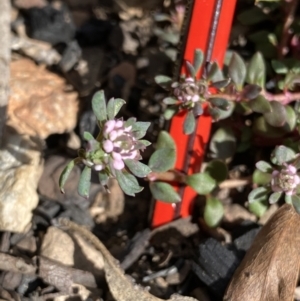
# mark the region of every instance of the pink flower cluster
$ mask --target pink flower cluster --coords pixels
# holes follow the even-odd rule
[[[173,93],[174,97],[183,103],[187,103],[190,102],[194,103],[199,101],[200,99],[199,93],[200,91],[199,87],[196,83],[194,79],[191,77],[187,77],[181,82],[174,82],[171,86],[173,89]]]
[[[285,164],[283,169],[279,171],[275,169],[272,173],[271,187],[274,192],[284,192],[285,194],[290,196],[295,194],[297,186],[300,184],[300,177],[298,176],[296,167],[290,164]]]
[[[109,120],[105,122],[103,129],[103,140],[102,145],[103,149],[108,155],[108,159],[109,163],[113,168],[117,170],[121,170],[125,167],[124,160],[129,159],[133,159],[140,160],[140,153],[136,146],[137,141],[133,134],[132,130],[132,126],[126,127],[123,120]],[[99,171],[105,167],[104,163],[95,165],[95,169]]]

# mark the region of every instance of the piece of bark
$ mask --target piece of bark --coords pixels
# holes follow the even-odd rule
[[[152,295],[147,291],[143,288],[138,286],[128,279],[119,265],[110,253],[106,248],[90,231],[79,225],[66,219],[58,219],[58,225],[59,225],[68,230],[70,230],[81,235],[85,239],[91,243],[95,249],[96,249],[102,254],[104,262],[105,277],[111,292],[116,301],[165,301]],[[186,297],[177,295],[173,295],[168,301],[196,301],[196,299],[190,297]]]
[[[300,256],[300,237],[299,233],[300,223],[300,216],[291,205],[284,204],[273,216],[257,235],[251,247],[235,273],[224,297],[224,301],[238,301],[242,300],[253,301],[289,301],[293,300],[295,287],[298,279]]]

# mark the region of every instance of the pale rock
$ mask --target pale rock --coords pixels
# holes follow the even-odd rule
[[[224,206],[224,214],[223,221],[230,223],[236,223],[238,224],[246,220],[254,222],[256,222],[257,219],[255,215],[250,212],[245,208],[238,204],[228,204]]]
[[[73,233],[72,236],[76,242],[77,248],[75,251],[74,256],[74,266],[75,268],[83,270],[88,271],[97,276],[103,276],[104,263],[102,254],[98,251],[89,243],[77,233]]]
[[[43,256],[61,263],[65,265],[72,266],[74,265],[74,261],[73,256],[75,248],[74,243],[71,237],[65,232],[55,227],[49,227],[43,239],[41,247],[40,254]]]
[[[8,108],[8,124],[17,129],[19,133],[33,136],[37,136],[43,139],[54,133],[62,133],[69,132],[75,128],[77,120],[78,107],[77,92],[67,92],[65,80],[57,75],[49,71],[43,66],[38,66],[30,60],[26,59],[11,62],[11,74],[10,87],[11,91]]]
[[[0,152],[0,181],[1,185],[0,192],[0,231],[21,232],[26,232],[32,217],[32,210],[35,209],[38,203],[37,185],[43,169],[43,161],[41,153],[42,145],[38,139],[18,134],[11,129],[7,128],[6,140],[3,148]]]

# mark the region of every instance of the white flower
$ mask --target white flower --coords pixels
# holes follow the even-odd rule
[[[104,124],[103,131],[103,135],[104,139],[102,143],[103,150],[110,156],[111,160],[111,166],[117,170],[121,170],[125,167],[124,160],[129,159],[140,159],[140,155],[139,151],[136,147],[136,143],[137,141],[133,134],[132,130],[132,126],[125,127],[123,120],[109,120]]]
[[[282,170],[278,171],[278,170],[273,171],[272,174],[271,187],[274,192],[283,192],[287,195],[291,196],[291,195],[295,194],[297,186],[300,184],[300,177],[298,176],[296,167],[290,164],[285,164]]]

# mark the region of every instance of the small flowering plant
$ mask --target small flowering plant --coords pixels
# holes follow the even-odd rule
[[[259,97],[262,90],[263,79],[265,75],[264,64],[263,60],[260,54],[256,54],[252,59],[247,69],[244,60],[237,54],[233,52],[228,67],[228,78],[225,78],[217,63],[215,62],[206,62],[204,65],[204,57],[203,53],[200,49],[196,49],[194,55],[193,64],[186,60],[186,74],[182,75],[178,81],[174,81],[170,77],[159,75],[155,77],[156,83],[168,90],[170,95],[163,99],[163,103],[168,106],[165,111],[164,116],[167,120],[172,118],[178,112],[184,110],[187,112],[183,127],[184,133],[189,135],[193,133],[195,129],[195,119],[204,113],[205,107],[215,121],[229,117],[232,114],[235,107],[235,103],[242,102],[246,103],[253,112],[258,112],[263,113],[271,111],[271,107],[268,102],[263,97]],[[197,77],[202,68],[202,74],[200,78]],[[250,83],[244,86],[245,82]]]
[[[61,191],[64,192],[64,185],[74,166],[81,163],[85,165],[79,181],[78,191],[81,196],[88,198],[89,193],[92,169],[98,173],[100,183],[106,188],[108,179],[113,177],[117,179],[122,190],[128,195],[134,196],[136,193],[140,192],[143,188],[139,186],[136,177],[144,178],[152,171],[148,166],[140,162],[142,158],[141,153],[151,143],[143,138],[151,122],[137,122],[135,118],[131,118],[126,121],[115,118],[125,101],[123,99],[113,98],[109,100],[107,105],[103,91],[99,91],[94,96],[92,100],[92,107],[97,119],[100,130],[98,135],[95,139],[92,134],[85,132],[83,137],[86,141],[86,146],[78,151],[78,157],[71,161],[66,167],[60,176],[59,183]]]
[[[252,190],[248,197],[249,203],[260,202],[267,200],[272,204],[278,202],[283,195],[286,203],[294,204],[295,209],[299,212],[300,210],[300,177],[297,170],[300,169],[300,157],[296,154],[294,150],[283,145],[280,146],[276,147],[271,156],[271,161],[274,165],[274,166],[264,161],[260,161],[255,164],[257,169],[254,173],[254,177],[253,179],[255,184],[263,184],[263,185]]]

